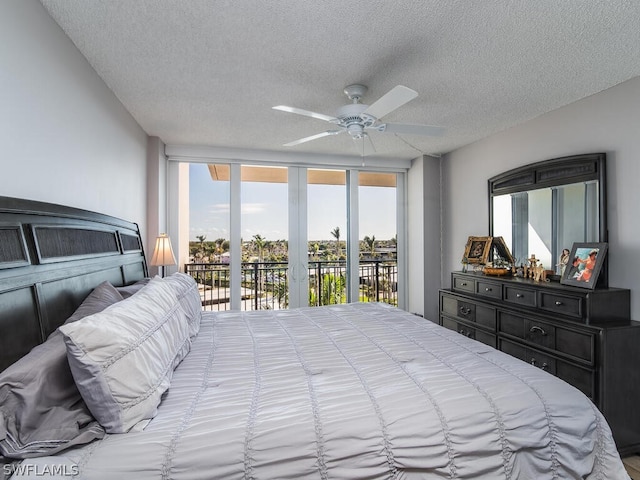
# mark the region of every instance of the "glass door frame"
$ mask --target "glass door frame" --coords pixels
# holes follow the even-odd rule
[[[373,167],[357,167],[346,165],[295,164],[272,161],[268,162],[231,160],[218,158],[169,158],[169,164],[167,184],[167,199],[169,216],[168,233],[175,238],[182,238],[180,226],[181,204],[184,194],[180,187],[184,188],[185,182],[181,181],[179,165],[183,163],[214,163],[230,165],[230,273],[231,277],[230,292],[231,310],[241,310],[241,261],[236,260],[242,258],[241,231],[241,165],[253,165],[285,167],[289,169],[288,179],[289,237],[289,275],[297,280],[290,283],[289,309],[308,305],[307,186],[307,170],[312,168],[325,169],[331,168],[345,171],[347,176],[346,189],[347,215],[347,302],[355,302],[359,301],[359,257],[358,192],[359,173],[362,171],[392,173],[397,175],[396,214],[398,280],[398,306],[405,309],[408,304],[407,293],[407,225],[406,221],[407,209],[407,174],[405,169],[381,169]]]

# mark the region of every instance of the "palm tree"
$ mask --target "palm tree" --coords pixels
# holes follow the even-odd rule
[[[368,252],[370,253],[371,257],[375,257],[375,236],[370,237],[366,236],[365,236],[363,240],[364,243],[367,248]]]
[[[253,241],[258,252],[258,259],[261,264],[263,260],[263,257],[264,249],[267,243],[265,238],[260,235],[261,234],[257,234],[253,236]]]
[[[204,256],[205,254],[204,243],[205,239],[206,241],[206,235],[198,235],[196,237],[200,244],[199,256],[201,260]]]
[[[263,252],[265,247],[267,243],[264,237],[259,234],[253,236],[253,241],[254,245],[258,252],[258,263],[261,264],[263,263]],[[260,271],[260,266],[256,265],[255,273],[257,277],[253,280],[256,282],[259,292],[259,296],[262,297],[263,295],[265,284],[265,280],[263,276]]]
[[[338,226],[331,231],[331,235],[335,238],[336,238],[336,245],[337,255],[338,259],[339,259],[341,251],[340,246],[340,227]]]
[[[389,241],[392,248],[393,246],[394,248],[394,253],[393,253],[388,256],[391,258],[395,258],[397,253],[397,234]]]
[[[215,253],[218,255],[224,253],[223,247],[225,240],[224,238],[219,238],[214,241],[215,246]]]
[[[319,244],[317,242],[313,244],[311,250],[316,261],[320,260],[319,259],[318,256],[319,256],[319,252],[320,248]]]

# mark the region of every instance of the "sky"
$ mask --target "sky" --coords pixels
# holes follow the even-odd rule
[[[288,189],[286,184],[275,184],[259,182],[243,182],[241,188],[242,207],[241,232],[243,240],[248,240],[257,234],[270,241],[288,239]],[[203,234],[209,241],[221,238],[229,239],[229,182],[213,181],[205,164],[190,164],[190,240],[194,241]],[[308,241],[327,240],[335,240],[331,233],[336,227],[340,227],[341,239],[346,240],[346,187],[330,185],[309,185],[307,194],[308,212]],[[396,189],[387,187],[359,187],[360,225],[360,238],[375,236],[376,240],[388,240],[396,236]]]

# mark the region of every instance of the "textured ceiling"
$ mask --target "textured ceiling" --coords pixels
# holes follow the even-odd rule
[[[44,6],[145,131],[168,144],[359,156],[359,150],[348,134],[329,136],[293,147],[282,147],[284,143],[331,129],[332,125],[320,120],[273,110],[273,106],[283,104],[330,115],[349,102],[342,90],[347,84],[360,83],[370,87],[362,102],[369,105],[399,83],[417,91],[420,96],[385,117],[384,121],[445,126],[446,134],[438,138],[373,132],[371,137],[380,160],[414,158],[422,153],[440,155],[640,75],[640,3],[636,0],[384,0],[273,0],[41,0]]]

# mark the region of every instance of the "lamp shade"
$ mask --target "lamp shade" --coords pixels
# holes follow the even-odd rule
[[[159,266],[176,265],[176,259],[173,252],[170,239],[166,234],[162,233],[157,237],[151,262],[151,266]]]

